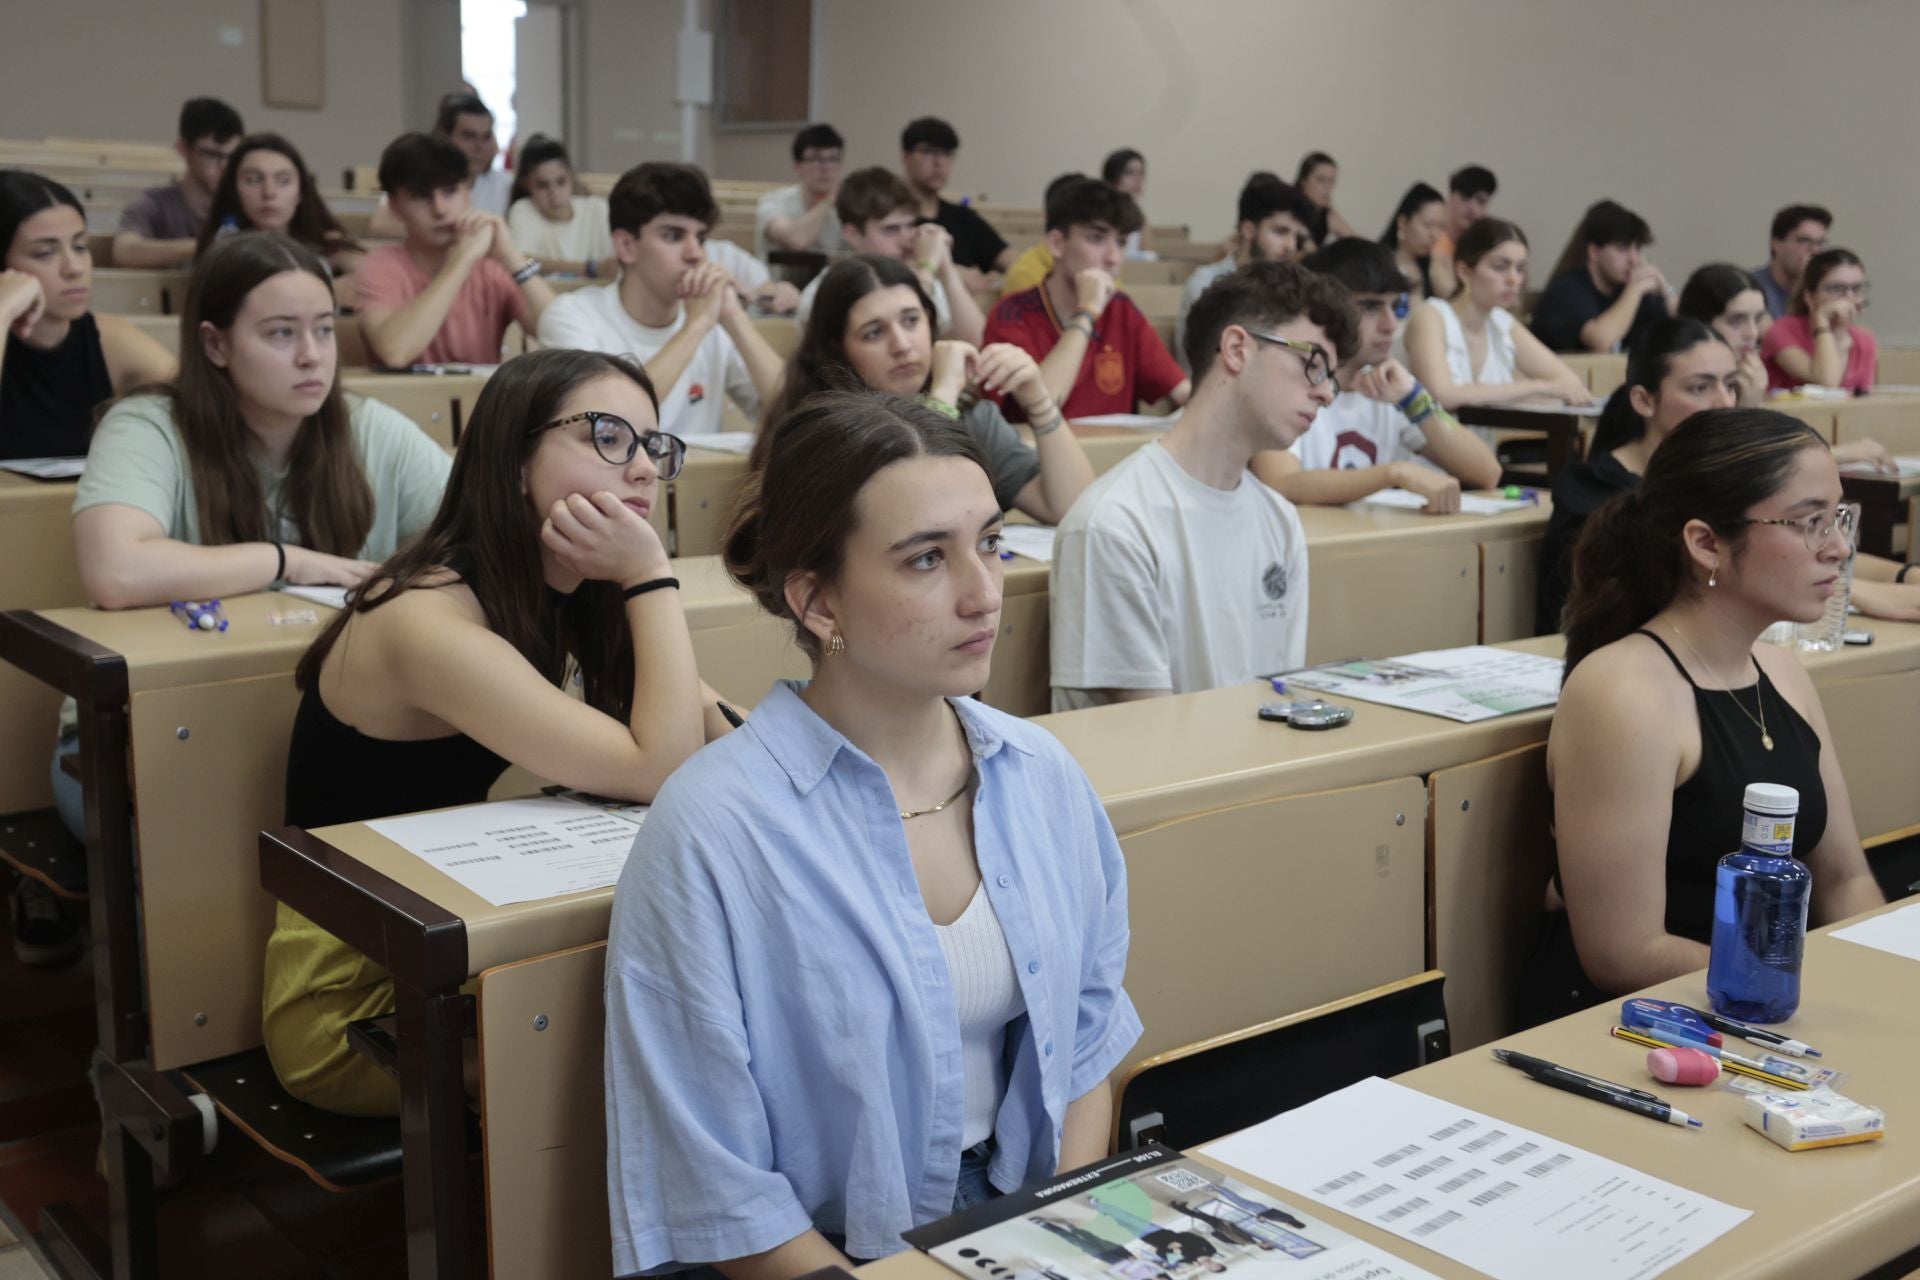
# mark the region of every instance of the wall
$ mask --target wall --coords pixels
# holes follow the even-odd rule
[[[849,164],[898,164],[898,129],[915,114],[946,116],[964,139],[954,179],[958,190],[1036,204],[1047,180],[1070,167],[1093,171],[1108,150],[1130,144],[1149,157],[1148,216],[1210,238],[1229,229],[1236,190],[1252,168],[1291,172],[1304,151],[1324,149],[1343,161],[1336,204],[1364,233],[1377,235],[1405,187],[1418,178],[1440,186],[1461,163],[1487,163],[1503,181],[1494,208],[1530,232],[1537,285],[1588,202],[1610,195],[1647,216],[1659,240],[1650,254],[1676,285],[1700,262],[1726,257],[1746,266],[1765,259],[1767,223],[1775,207],[1803,199],[1829,204],[1838,216],[1832,238],[1864,256],[1876,289],[1867,320],[1888,341],[1920,342],[1920,263],[1907,222],[1920,197],[1910,130],[1916,116],[1911,59],[1920,42],[1920,10],[1905,0],[1619,0],[1001,0],[815,0],[821,7],[821,111],[849,140]],[[716,135],[712,171],[730,178],[787,179],[785,137]]]
[[[646,161],[680,159],[680,112],[675,100],[677,84],[677,42],[682,16],[682,0],[577,0],[572,6],[575,61],[584,82],[575,98],[581,118],[573,124],[574,137],[568,140],[577,167],[600,172],[619,172]]]
[[[250,129],[278,131],[298,145],[325,185],[337,185],[344,166],[375,161],[383,145],[414,122],[402,93],[409,57],[424,56],[437,34],[410,20],[415,0],[326,0],[326,106],[318,111],[268,109],[262,105],[258,0],[62,0],[57,5],[20,2],[6,5],[7,68],[0,80],[0,134],[14,138],[53,136],[160,142],[172,142],[180,105],[187,97],[213,95],[232,103]],[[455,14],[453,67],[459,66],[456,0],[427,0]],[[239,32],[238,45],[222,43],[222,27]]]

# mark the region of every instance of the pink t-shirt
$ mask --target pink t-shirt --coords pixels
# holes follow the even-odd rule
[[[1787,315],[1774,320],[1762,344],[1763,360],[1769,376],[1769,390],[1793,389],[1806,381],[1789,375],[1777,362],[1777,354],[1784,349],[1795,348],[1811,354],[1813,347],[1810,319],[1807,315]],[[1870,390],[1877,378],[1877,342],[1871,331],[1853,324],[1849,327],[1851,346],[1841,386],[1850,391]]]
[[[526,312],[526,299],[511,277],[499,264],[488,258],[475,264],[454,300],[441,327],[424,351],[414,359],[416,363],[462,363],[492,365],[500,363],[502,342],[508,325],[522,320]],[[371,250],[354,274],[361,311],[398,309],[425,290],[432,278],[414,262],[402,246],[388,245]]]

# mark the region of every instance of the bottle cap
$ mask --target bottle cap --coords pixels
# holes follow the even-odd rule
[[[1746,809],[1764,813],[1791,815],[1797,814],[1799,799],[1797,790],[1793,787],[1771,783],[1751,783],[1746,787],[1743,804]]]

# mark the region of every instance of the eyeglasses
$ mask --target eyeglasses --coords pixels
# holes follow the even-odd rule
[[[1315,387],[1331,382],[1338,391],[1339,385],[1326,351],[1317,344],[1286,339],[1248,330],[1249,334],[1257,340],[1293,351],[1302,356],[1308,385]]]
[[[592,442],[597,453],[611,465],[626,466],[642,448],[656,464],[660,480],[671,480],[677,477],[683,466],[687,445],[680,437],[661,432],[641,433],[622,417],[598,411],[587,411],[555,420],[529,430],[528,436],[581,421],[589,422]]]
[[[1869,283],[1864,281],[1850,284],[1835,282],[1824,282],[1816,289],[1821,295],[1834,298],[1851,297],[1864,301],[1869,297]]]
[[[1377,299],[1365,299],[1358,301],[1357,308],[1364,315],[1369,315],[1389,307],[1396,319],[1404,320],[1408,316],[1410,308],[1410,295],[1403,292],[1390,302]]]
[[[193,154],[197,157],[210,163],[225,163],[238,148],[237,139],[235,144],[226,148],[203,146],[196,146],[192,148]]]
[[[842,163],[842,153],[836,151],[827,153],[809,152],[802,155],[800,164],[822,167],[833,167]]]
[[[1772,525],[1799,529],[1809,552],[1821,552],[1836,530],[1851,547],[1861,508],[1853,504],[1846,504],[1830,512],[1823,511],[1804,518],[1751,518],[1740,523]]]

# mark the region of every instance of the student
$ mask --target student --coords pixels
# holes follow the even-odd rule
[[[1451,297],[1457,288],[1450,254],[1443,261],[1435,250],[1447,233],[1448,217],[1446,200],[1437,190],[1423,182],[1416,182],[1405,192],[1379,243],[1394,252],[1397,265],[1414,292],[1416,301],[1431,297]]]
[[[1056,262],[1041,286],[998,302],[987,323],[986,343],[1012,342],[1037,358],[1051,396],[1069,418],[1111,413],[1130,413],[1165,398],[1177,406],[1185,403],[1191,387],[1144,315],[1116,285],[1125,234],[1141,225],[1141,214],[1130,198],[1102,182],[1089,179],[1063,188],[1046,207],[1046,240]]]
[[[191,263],[199,235],[227,160],[244,132],[239,114],[227,104],[214,98],[194,98],[185,103],[179,116],[178,137],[173,146],[185,162],[185,172],[179,181],[148,189],[123,209],[113,243],[113,262],[117,267],[167,268]]]
[[[336,277],[352,272],[363,261],[366,251],[348,235],[321,198],[312,174],[293,145],[279,134],[254,134],[240,141],[230,156],[197,241],[196,254],[205,254],[219,236],[247,230],[279,231],[306,245],[326,260]]]
[[[1569,585],[1573,549],[1590,516],[1612,497],[1637,487],[1655,450],[1679,425],[1700,410],[1735,406],[1740,388],[1738,361],[1727,343],[1699,320],[1670,316],[1654,323],[1628,356],[1625,382],[1609,398],[1587,457],[1570,463],[1554,481],[1552,513],[1544,539],[1537,585],[1535,632],[1544,635],[1558,632]]]
[[[1548,775],[1554,789],[1557,865],[1539,957],[1528,972],[1534,1020],[1674,978],[1707,964],[1717,859],[1740,845],[1742,795],[1752,781],[1790,785],[1800,794],[1793,848],[1813,874],[1812,924],[1844,919],[1884,902],[1864,855],[1828,725],[1812,682],[1791,652],[1756,640],[1773,620],[1820,618],[1848,552],[1849,519],[1834,462],[1816,431],[1794,418],[1764,409],[1718,409],[1697,414],[1672,433],[1652,456],[1641,485],[1595,512],[1577,546],[1567,615],[1567,674],[1548,743]]]
[[[537,133],[526,140],[518,153],[507,224],[514,241],[541,261],[543,273],[595,278],[615,271],[607,199],[580,191],[570,158],[562,142]]]
[[[606,961],[608,1168],[615,1274],[711,1262],[733,1277],[786,1276],[901,1251],[900,1232],[1105,1155],[1113,1103],[1107,1078],[1141,1034],[1121,980],[1129,943],[1125,864],[1101,805],[1081,769],[1051,735],[968,696],[985,685],[1001,605],[1000,510],[972,435],[915,402],[858,391],[819,396],[777,427],[763,482],[748,489],[725,546],[728,571],[775,616],[792,621],[814,678],[777,684],[742,729],[696,755],[662,786],[616,888]]]
[[[855,253],[893,257],[914,266],[934,307],[939,327],[961,342],[978,344],[986,323],[953,258],[951,234],[936,223],[918,223],[913,195],[897,176],[882,167],[858,170],[842,184],[835,201],[844,243]],[[824,274],[816,276],[800,295],[795,318],[804,327]]]
[[[754,446],[752,470],[762,471],[773,446],[771,425],[790,419],[810,395],[857,381],[872,389],[914,398],[957,420],[972,433],[984,458],[1002,511],[1018,509],[1042,524],[1057,524],[1093,478],[1091,464],[1051,398],[1033,358],[1020,347],[1003,343],[979,349],[962,340],[943,340],[925,279],[892,255],[860,255],[837,264],[821,277],[817,300]],[[989,394],[1003,390],[1017,402],[1034,432],[1034,446],[1027,446]]]
[[[1144,194],[1146,175],[1146,163],[1143,154],[1128,147],[1110,153],[1103,161],[1101,175],[1103,180],[1139,203]],[[1145,226],[1128,236],[1125,245],[1125,255],[1128,261],[1158,261],[1158,255],[1145,247]]]
[[[1301,192],[1270,173],[1252,174],[1239,192],[1233,250],[1218,260],[1193,270],[1184,285],[1174,331],[1175,352],[1184,367],[1187,316],[1204,291],[1216,280],[1249,263],[1261,261],[1297,261],[1305,254],[1315,207]]]
[[[1052,269],[1054,260],[1044,238],[1023,249],[1003,276],[999,296],[1003,299],[1032,288],[1040,284]],[[1076,171],[1058,176],[1050,182],[1043,193],[1043,206],[1071,184],[1087,180],[1087,175]]]
[[[449,94],[442,98],[432,134],[456,147],[467,159],[471,178],[470,203],[474,209],[505,219],[511,200],[513,175],[494,166],[499,152],[493,114],[477,96],[465,92]]]
[[[1176,424],[1095,481],[1059,526],[1050,593],[1052,704],[1055,711],[1216,687],[1297,667],[1304,662],[1308,611],[1308,561],[1304,534],[1293,506],[1247,469],[1256,452],[1287,448],[1335,398],[1334,369],[1358,346],[1352,305],[1339,282],[1290,263],[1257,262],[1220,279],[1197,303],[1186,337],[1196,390]]]
[[[1500,219],[1482,218],[1475,222],[1459,242],[1456,261],[1461,284],[1451,299],[1431,298],[1413,311],[1407,330],[1406,345],[1411,373],[1451,412],[1466,406],[1547,399],[1573,404],[1589,404],[1592,398],[1583,381],[1512,316],[1525,284],[1528,243],[1519,227]]]
[[[1492,450],[1474,434],[1463,430],[1391,354],[1401,319],[1410,307],[1404,277],[1391,252],[1380,245],[1349,236],[1308,257],[1302,265],[1343,284],[1357,312],[1357,340],[1337,370],[1338,395],[1286,449],[1257,453],[1251,466],[1255,475],[1295,504],[1344,505],[1391,486],[1413,491],[1428,501],[1423,510],[1440,515],[1459,511],[1461,490],[1498,486],[1502,469]]]
[[[173,377],[175,359],[157,342],[119,316],[95,315],[89,310],[92,270],[84,208],[69,189],[40,175],[20,170],[0,170],[0,365],[0,459],[85,455],[95,407],[136,386]]]
[[[1454,258],[1457,245],[1471,225],[1487,215],[1491,200],[1497,191],[1497,179],[1491,170],[1479,165],[1467,165],[1450,175],[1448,191],[1448,228],[1435,246],[1435,253],[1450,262]]]
[[[625,356],[645,365],[653,387],[668,389],[660,401],[661,428],[684,438],[721,432],[725,394],[751,421],[777,391],[782,363],[745,311],[726,271],[708,259],[704,243],[719,214],[705,176],[694,166],[652,162],[628,170],[617,182],[609,200],[614,249],[621,271],[616,283],[571,291],[545,312],[538,334],[543,346],[576,348]]]
[[[1537,337],[1552,351],[1607,352],[1630,350],[1653,322],[1667,313],[1671,289],[1660,269],[1644,261],[1642,250],[1654,240],[1645,220],[1609,199],[1590,206],[1570,239],[1528,323]]]
[[[979,276],[973,287],[983,287],[986,274],[1007,269],[1016,253],[982,216],[966,204],[949,202],[940,196],[952,174],[953,156],[961,144],[951,125],[937,118],[925,117],[913,121],[903,130],[901,142],[903,172],[917,202],[918,213],[923,220],[936,222],[952,235],[954,262]]]
[[[542,264],[519,249],[501,217],[469,206],[470,177],[466,157],[447,141],[415,133],[396,139],[382,154],[378,175],[391,211],[404,228],[405,242],[371,250],[356,273],[362,330],[374,363],[401,370],[414,363],[499,364],[506,328],[516,322],[530,332],[553,299],[553,291],[539,276]]]
[[[509,361],[487,382],[475,404],[442,502],[420,539],[385,561],[306,653],[294,674],[302,695],[287,753],[286,822],[305,829],[482,801],[509,764],[596,795],[646,803],[675,768],[728,726],[714,694],[700,680],[672,565],[647,514],[683,458],[684,444],[657,430],[652,390],[642,370],[624,359],[571,350],[542,350]],[[397,1114],[397,1083],[345,1043],[348,1023],[393,1011],[393,978],[362,955],[282,904],[265,955],[263,1030],[275,1071],[287,1090],[308,1104],[356,1116]],[[568,693],[569,671],[578,672],[578,697]]]
[[[1855,322],[1869,302],[1869,286],[1863,262],[1848,249],[1827,249],[1809,258],[1791,298],[1787,314],[1774,322],[1763,341],[1762,352],[1772,390],[1788,390],[1810,383],[1861,393],[1870,390],[1877,380],[1877,342],[1872,332]]]
[[[844,154],[844,140],[830,123],[807,125],[796,134],[790,146],[796,183],[764,194],[756,204],[754,254],[766,260],[774,250],[809,251],[836,257],[848,250],[840,235],[840,221],[834,213]]]
[[[1338,163],[1327,153],[1315,151],[1303,156],[1293,184],[1313,207],[1313,216],[1307,230],[1312,247],[1323,248],[1336,239],[1358,235],[1355,229],[1332,205],[1333,193],[1338,177]]]
[[[1736,358],[1739,387],[1738,407],[1754,407],[1764,403],[1768,390],[1768,377],[1760,352],[1761,342],[1771,322],[1764,294],[1749,273],[1728,263],[1709,263],[1695,270],[1684,284],[1675,306],[1676,313],[1708,325],[1731,349]]]
[[[1776,319],[1788,314],[1792,294],[1809,259],[1826,248],[1833,217],[1828,209],[1815,205],[1790,205],[1776,212],[1771,225],[1768,262],[1751,270],[1750,275],[1763,294],[1769,314]]]

